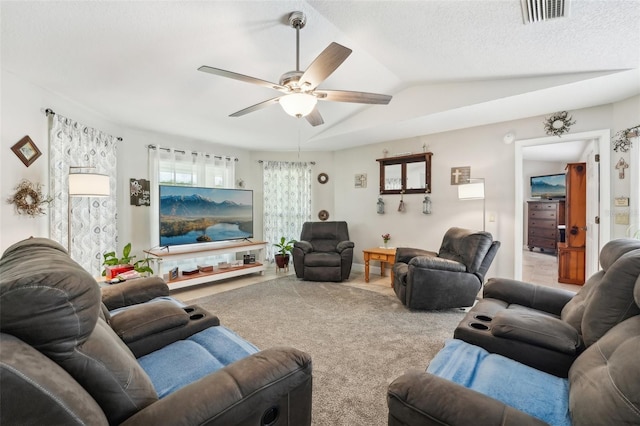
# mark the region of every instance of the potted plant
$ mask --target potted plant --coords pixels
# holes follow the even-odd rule
[[[103,277],[107,275],[107,266],[111,270],[115,271],[120,270],[124,271],[132,269],[143,275],[145,273],[153,274],[153,270],[149,265],[149,257],[132,263],[133,259],[137,256],[131,254],[131,243],[127,243],[123,248],[122,257],[117,256],[115,251],[109,252],[103,255],[104,260],[102,265],[106,267],[102,272]],[[122,268],[113,268],[118,266],[122,266]],[[120,272],[116,272],[117,275]]]
[[[293,244],[297,241],[293,240],[286,241],[286,237],[281,237],[280,242],[272,245],[278,248],[278,252],[275,256],[275,260],[278,268],[284,268],[288,266],[290,258],[290,254],[293,249]]]

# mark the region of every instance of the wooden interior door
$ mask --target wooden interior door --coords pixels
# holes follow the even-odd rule
[[[565,206],[566,214],[566,227],[567,235],[566,240],[568,247],[574,248],[585,247],[586,241],[586,163],[569,163],[567,166],[567,194]]]
[[[558,282],[584,285],[585,277],[585,248],[587,236],[586,215],[586,192],[587,182],[586,163],[568,163],[567,168],[566,179],[567,193],[565,205],[566,221],[565,219],[566,228],[565,243],[558,244]]]

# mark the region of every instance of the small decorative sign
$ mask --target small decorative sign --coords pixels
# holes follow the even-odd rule
[[[145,179],[130,179],[130,204],[136,206],[150,206],[150,181]]]
[[[627,212],[618,212],[620,213],[615,213],[615,224],[622,225],[629,225],[629,213]]]
[[[355,188],[366,188],[367,186],[367,175],[366,173],[363,173],[359,174],[355,174],[354,185]]]
[[[629,205],[629,198],[625,197],[618,197],[614,199],[614,206],[619,207],[628,207]]]
[[[470,166],[465,166],[461,167],[451,167],[451,185],[458,185],[465,184],[469,182],[471,173],[470,170]]]

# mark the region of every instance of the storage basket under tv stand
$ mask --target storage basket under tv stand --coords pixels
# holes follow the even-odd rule
[[[172,246],[168,248],[149,249],[145,251],[155,265],[156,275],[164,278],[171,290],[248,274],[257,273],[263,274],[266,269],[264,262],[265,256],[266,242],[258,241],[232,241],[228,242],[194,246]],[[215,264],[212,272],[200,272],[190,275],[184,275],[180,274],[178,278],[170,280],[168,276],[169,271],[163,270],[163,261],[175,261],[190,260],[192,264],[195,259],[222,254],[233,254],[241,252],[255,253],[255,263],[229,267],[224,269],[217,268]]]

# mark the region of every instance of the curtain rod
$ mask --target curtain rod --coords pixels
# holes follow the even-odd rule
[[[214,158],[220,159],[233,160],[238,163],[239,159],[235,157],[224,157],[216,155],[214,155]],[[158,149],[157,145],[147,145],[148,150],[149,149]],[[182,154],[186,154],[186,151],[182,150],[178,150],[174,149],[174,152],[177,152]],[[167,152],[172,151],[168,148],[165,148],[161,147],[159,149]],[[210,154],[206,154],[206,158],[210,158]],[[192,151],[192,155],[197,155],[197,153]]]
[[[47,117],[56,115],[56,113],[52,110],[50,108],[46,108],[44,111],[44,112]],[[118,142],[123,140],[122,137],[117,137]]]
[[[310,161],[312,162],[308,162],[312,165],[316,165],[316,162],[314,161]],[[262,164],[265,160],[257,160],[257,162]]]

